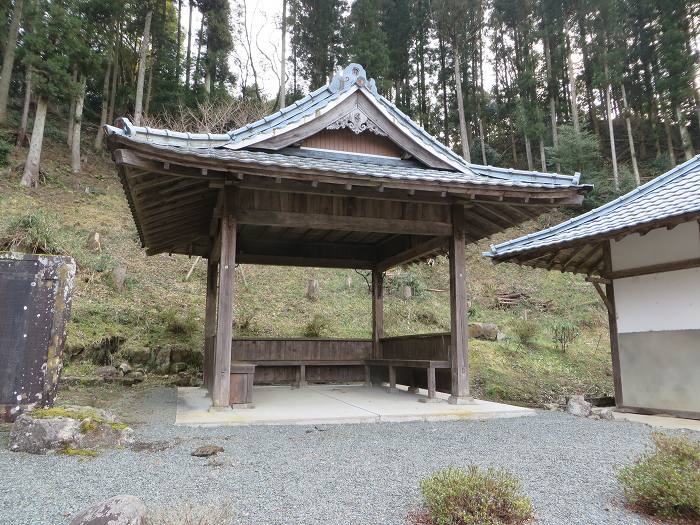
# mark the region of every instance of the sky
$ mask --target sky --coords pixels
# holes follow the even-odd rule
[[[234,52],[230,59],[230,69],[238,74],[242,71],[243,80],[248,84],[253,84],[253,74],[248,54],[252,56],[261,89],[268,98],[276,97],[279,87],[279,73],[280,69],[282,0],[230,0],[231,8],[234,18],[242,23],[245,18],[247,25],[247,35],[241,24],[234,30]],[[201,22],[200,13],[194,8],[193,13],[193,34],[192,39],[193,53],[196,53],[194,41]],[[182,25],[185,34],[187,30],[187,18],[186,3],[183,3]],[[240,79],[236,89],[240,89]],[[238,17],[234,14],[239,11]]]

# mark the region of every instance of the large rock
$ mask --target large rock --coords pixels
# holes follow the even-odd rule
[[[127,359],[131,364],[140,365],[144,365],[148,364],[151,360],[152,353],[149,348],[134,348],[129,350],[126,354]]]
[[[566,412],[573,415],[583,417],[588,417],[591,413],[591,404],[584,399],[584,396],[579,395],[575,395],[569,397],[567,401],[566,408]]]
[[[127,495],[119,495],[98,503],[87,509],[81,512],[71,520],[69,525],[146,525],[146,509],[142,501],[135,496]]]
[[[499,334],[498,325],[491,323],[469,323],[469,337],[471,338],[490,341],[497,341]]]
[[[157,372],[163,374],[168,374],[171,361],[171,348],[160,348],[156,351],[154,364]]]
[[[11,451],[38,454],[71,449],[80,450],[123,446],[134,442],[133,430],[126,425],[118,421],[114,415],[108,412],[90,407],[63,407],[52,409],[37,409],[21,415],[17,418],[11,430],[9,447]]]

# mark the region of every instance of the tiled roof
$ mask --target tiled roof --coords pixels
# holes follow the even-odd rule
[[[394,104],[377,93],[374,79],[368,79],[361,65],[351,64],[336,74],[330,83],[279,111],[262,119],[227,133],[214,134],[200,133],[189,133],[135,126],[126,119],[118,120],[119,127],[106,126],[107,134],[120,134],[132,140],[158,145],[175,146],[186,149],[240,150],[255,146],[256,142],[312,120],[321,112],[360,89],[393,122],[402,129],[417,142],[454,167],[454,171],[441,171],[441,177],[459,181],[461,175],[491,180],[496,184],[536,187],[555,187],[570,188],[579,186],[579,175],[571,176],[470,164],[440,142],[398,109]],[[430,173],[437,170],[414,171],[414,177],[423,172],[427,177],[434,177]],[[223,153],[217,153],[223,159]]]
[[[484,255],[498,259],[505,259],[510,256],[544,248],[583,242],[593,237],[599,237],[625,231],[633,231],[643,228],[650,223],[681,216],[700,214],[700,154],[657,178],[614,200],[598,208],[550,228],[493,246]]]
[[[151,144],[151,147],[162,151],[195,156],[203,158],[234,162],[238,163],[286,168],[293,168],[301,170],[318,171],[374,177],[385,179],[461,184],[550,189],[560,188],[561,184],[500,179],[473,173],[465,173],[454,171],[425,168],[409,161],[400,161],[390,164],[374,162],[372,157],[363,157],[360,161],[357,155],[311,156],[301,154],[295,155],[288,152],[282,153],[257,150],[231,150],[223,148],[199,148],[166,146]]]

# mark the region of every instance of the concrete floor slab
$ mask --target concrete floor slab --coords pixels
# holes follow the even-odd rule
[[[446,394],[439,394],[440,400],[434,404],[417,402],[428,394],[420,390],[418,394],[409,393],[401,386],[391,393],[385,387],[369,387],[357,385],[312,385],[301,388],[292,388],[288,386],[255,386],[253,394],[254,408],[211,410],[211,402],[203,389],[192,387],[182,387],[178,389],[176,424],[198,426],[234,425],[308,424],[362,423],[375,422],[475,419],[528,416],[536,414],[534,410],[510,405],[478,400],[470,405],[448,405]]]
[[[692,419],[688,419],[665,415],[647,415],[632,413],[619,412],[615,411],[612,416],[617,420],[624,420],[632,422],[643,423],[656,428],[675,429],[684,429],[696,431],[700,431],[700,420]]]

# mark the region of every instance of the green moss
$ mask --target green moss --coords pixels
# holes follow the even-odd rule
[[[128,426],[128,425],[124,423],[112,422],[107,422],[107,425],[116,430],[123,430],[129,427]]]
[[[86,449],[78,449],[70,447],[66,447],[58,450],[58,453],[69,456],[86,457],[95,457],[99,456],[99,452],[94,450]]]
[[[29,415],[36,419],[45,419],[57,417],[63,417],[80,420],[90,419],[97,422],[103,421],[103,419],[99,416],[97,412],[90,410],[76,410],[59,407],[54,407],[50,408],[40,408],[32,410]]]

